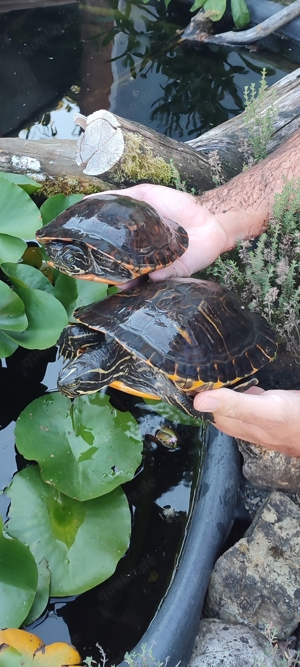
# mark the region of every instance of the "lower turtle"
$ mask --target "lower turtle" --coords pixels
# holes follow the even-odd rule
[[[72,324],[64,330],[60,342],[60,352],[68,360],[58,377],[58,386],[61,392],[72,398],[82,394],[93,393],[107,386],[111,386],[134,395],[163,400],[190,415],[199,418],[199,413],[194,410],[191,392],[222,387],[236,387],[242,383],[251,383],[251,376],[275,357],[277,348],[275,334],[266,319],[258,313],[251,312],[238,296],[216,283],[193,279],[178,279],[159,282],[151,281],[132,290],[117,293],[101,301],[75,311],[74,316],[79,324]]]
[[[49,264],[62,272],[74,277],[112,284],[121,284],[148,273],[170,265],[188,249],[188,234],[182,227],[173,221],[161,218],[154,208],[146,203],[123,195],[106,193],[84,199],[65,210],[52,221],[36,232],[36,238],[44,246],[49,259]]]

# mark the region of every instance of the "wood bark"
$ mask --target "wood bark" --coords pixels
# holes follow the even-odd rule
[[[79,2],[79,0],[0,0],[0,13],[8,12],[10,11],[28,9],[32,9],[40,7],[59,6]]]
[[[212,35],[205,32],[201,29],[202,15],[202,10],[193,18],[181,35],[180,41],[188,41],[194,43],[207,43],[220,44],[243,45],[252,43],[266,37],[299,16],[300,16],[300,0],[294,0],[291,5],[286,6],[264,21],[249,29],[241,31],[230,31]],[[200,19],[200,29],[199,24],[198,15]]]
[[[0,139],[0,170],[28,174],[42,182],[45,193],[78,191],[86,193],[107,188],[109,183],[117,187],[127,184],[149,181],[154,182],[152,166],[157,177],[156,182],[178,187],[185,181],[187,190],[194,186],[196,193],[213,188],[215,172],[212,159],[217,153],[220,170],[218,177],[221,182],[226,182],[242,170],[244,161],[242,147],[247,137],[247,130],[244,112],[238,116],[211,130],[198,138],[186,143],[181,143],[163,136],[139,124],[111,115],[124,140],[125,151],[114,165],[96,176],[84,172],[85,166],[76,164],[76,142],[68,140],[35,141],[7,138]],[[272,137],[267,148],[269,154],[283,143],[300,125],[300,68],[275,84],[267,93],[261,112],[265,113],[270,105],[276,105],[276,113]],[[99,145],[95,147],[94,154],[105,144],[100,137]],[[165,181],[171,175],[171,182]]]

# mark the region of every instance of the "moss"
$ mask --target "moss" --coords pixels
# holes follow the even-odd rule
[[[161,157],[155,156],[151,147],[144,143],[140,135],[136,133],[131,133],[126,135],[124,156],[121,162],[112,169],[110,173],[116,183],[128,183],[132,184],[143,181],[169,186],[170,185],[177,187],[180,182],[180,174],[172,162],[167,162]]]
[[[44,199],[56,194],[61,194],[69,195],[74,193],[88,195],[100,191],[111,189],[112,186],[100,180],[97,182],[89,182],[88,179],[73,177],[69,175],[63,174],[53,178],[48,177],[45,181],[42,182],[42,186],[37,194]]]

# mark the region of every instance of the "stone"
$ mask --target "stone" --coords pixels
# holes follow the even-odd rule
[[[300,458],[295,458],[276,451],[272,451],[260,446],[241,440],[237,440],[238,446],[243,458],[243,473],[246,479],[256,486],[268,490],[280,490],[288,492],[296,492],[300,491]]]
[[[199,629],[190,662],[188,667],[282,667],[282,663],[268,639],[260,632],[243,624],[236,624],[226,623],[213,619],[202,619],[200,623]]]
[[[300,509],[284,494],[278,491],[273,491],[258,511],[251,525],[246,532],[244,537],[219,558],[213,570],[208,590],[205,615],[230,622],[243,622],[262,629],[271,627],[279,639],[288,637],[296,628],[300,620]]]

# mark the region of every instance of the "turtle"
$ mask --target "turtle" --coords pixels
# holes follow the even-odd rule
[[[232,387],[249,382],[252,375],[275,357],[277,348],[276,337],[270,325],[262,315],[250,311],[238,296],[219,284],[204,280],[190,279],[171,279],[164,281],[150,281],[131,290],[121,291],[101,301],[76,310],[74,316],[78,322],[64,329],[60,342],[60,352],[67,362],[58,375],[58,389],[71,398],[84,394],[95,392],[109,385],[137,396],[163,400],[192,416],[200,416],[193,408],[193,402],[190,392],[227,386]]]
[[[139,276],[169,265],[188,249],[188,234],[181,226],[170,220],[162,219],[153,207],[146,203],[124,195],[108,193],[86,198],[68,208],[48,224],[36,232],[36,239],[43,245],[49,258],[49,264],[62,272],[74,277],[113,284],[123,284]]]

